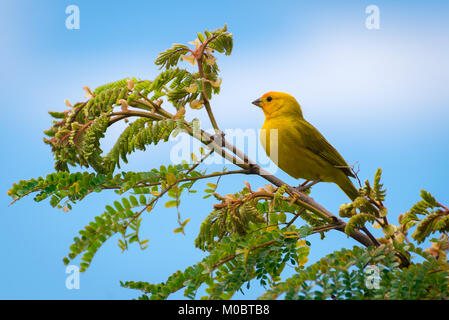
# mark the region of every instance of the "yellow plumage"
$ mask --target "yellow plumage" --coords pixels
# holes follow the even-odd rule
[[[252,103],[261,107],[265,115],[265,119],[261,133],[261,142],[268,156],[284,171],[294,178],[300,178],[312,181],[320,180],[324,182],[334,182],[353,200],[359,195],[357,190],[349,178],[354,176],[345,160],[329,142],[324,138],[320,132],[303,118],[301,107],[294,97],[285,93],[277,92],[269,92]],[[277,148],[277,160],[275,154]]]

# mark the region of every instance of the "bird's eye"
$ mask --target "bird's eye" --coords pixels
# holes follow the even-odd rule
[[[269,103],[272,99],[272,97],[270,96],[269,97],[268,95],[267,100]]]

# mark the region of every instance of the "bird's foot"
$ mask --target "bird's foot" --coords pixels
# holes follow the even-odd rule
[[[322,179],[318,179],[316,180],[311,182],[308,180],[307,180],[303,183],[297,187],[295,189],[300,192],[304,192],[311,188],[314,185],[322,181],[320,180]]]

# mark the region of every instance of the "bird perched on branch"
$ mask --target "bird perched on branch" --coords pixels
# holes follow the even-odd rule
[[[338,152],[323,136],[317,129],[304,119],[300,105],[293,96],[280,92],[269,92],[251,103],[262,109],[265,115],[265,119],[260,136],[261,142],[267,154],[278,167],[294,178],[301,178],[307,181],[298,188],[303,191],[318,182],[332,182],[338,185],[352,201],[359,196],[359,192],[349,178],[355,176],[346,162]]]

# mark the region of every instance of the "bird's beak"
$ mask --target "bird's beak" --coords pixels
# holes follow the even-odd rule
[[[261,99],[256,99],[258,100],[255,100],[251,103],[259,107],[261,106],[259,105],[263,102],[262,101]]]

